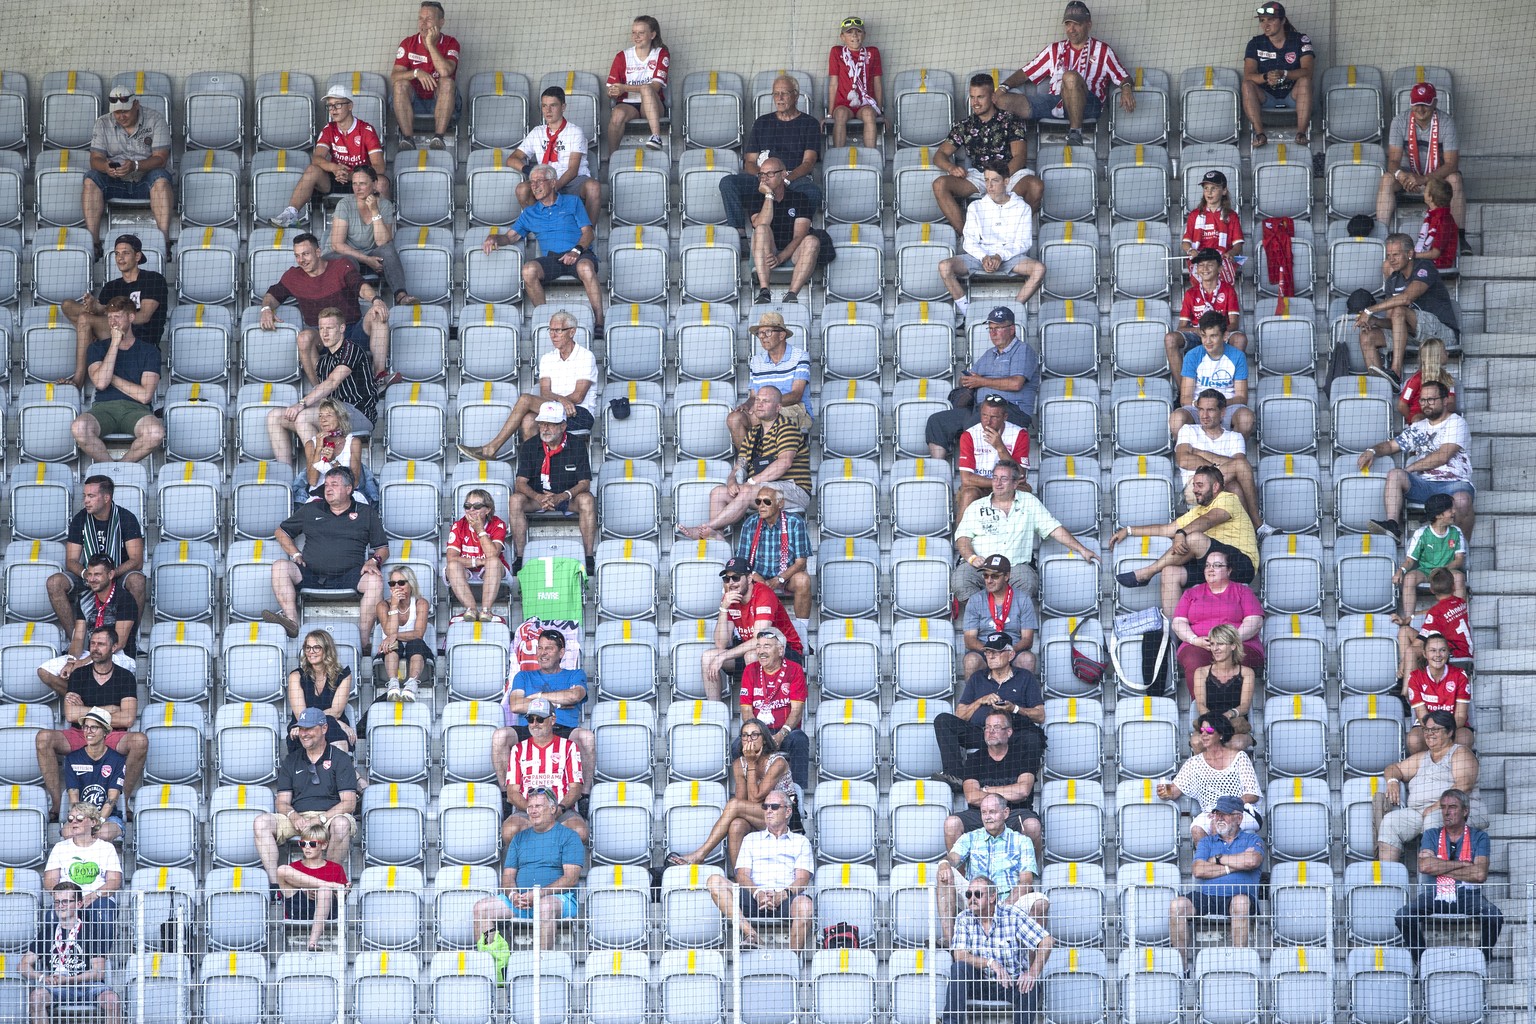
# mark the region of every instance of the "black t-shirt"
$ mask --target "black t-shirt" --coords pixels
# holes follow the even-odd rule
[[[45,912],[38,934],[31,947],[31,951],[37,958],[34,968],[43,973],[84,974],[91,969],[91,960],[96,957],[108,957],[110,950],[110,934],[99,922],[77,921],[77,927],[60,933],[58,920],[53,910]]]
[[[1431,313],[1446,326],[1460,335],[1460,322],[1440,274],[1433,261],[1426,259],[1414,259],[1406,269],[1408,273],[1395,272],[1387,279],[1386,289],[1388,297],[1394,296],[1405,290],[1411,283],[1418,282],[1426,284],[1426,291],[1412,304],[1418,309]]]
[[[994,761],[984,746],[970,756],[965,763],[962,773],[962,779],[974,780],[983,787],[1016,784],[1021,774],[1038,772],[1038,765],[1030,765],[1026,753],[1019,743],[1011,742],[1005,757],[1000,761]],[[1033,792],[1029,798],[1009,802],[1010,808],[1024,808],[1033,805]]]
[[[752,125],[744,152],[757,154],[757,161],[759,165],[771,155],[783,161],[786,169],[792,170],[803,162],[805,151],[811,151],[820,154],[822,137],[821,127],[817,119],[803,113],[788,121],[781,121],[775,113],[771,112],[758,118]]]
[[[100,684],[95,680],[92,665],[86,664],[71,673],[68,680],[68,692],[79,696],[87,707],[119,706],[127,699],[138,699],[137,687],[134,675],[131,671],[114,664],[112,673],[106,682]]]
[[[125,349],[120,348],[113,364],[113,376],[134,384],[143,385],[145,375],[153,374],[158,376],[161,372],[161,356],[158,348],[142,341],[135,332],[133,345]],[[95,402],[122,401],[133,402],[148,407],[148,403],[141,403],[116,387],[110,386],[104,389],[98,389],[95,394]],[[91,343],[87,351],[87,367],[106,361],[111,341],[98,340]]]
[[[301,504],[279,527],[291,537],[305,536],[304,561],[313,573],[329,576],[341,575],[358,568],[370,557],[375,549],[388,543],[376,505],[352,503],[339,514],[332,512],[324,499]]]
[[[370,352],[366,347],[344,340],[334,353],[321,344],[318,349],[317,373],[320,380],[325,380],[340,366],[347,366],[350,372],[333,393],[334,397],[358,409],[371,423],[375,421],[378,398]]]
[[[140,521],[128,510],[114,504],[113,509],[118,518],[118,534],[119,546],[117,551],[106,550],[110,534],[110,517],[105,521],[96,519],[83,509],[71,518],[65,542],[82,545],[82,565],[94,553],[106,553],[119,565],[128,558],[126,543],[133,540],[142,540],[144,535]],[[90,532],[91,544],[86,542],[87,528]]]
[[[775,202],[773,219],[770,225],[776,247],[781,250],[791,241],[794,231],[794,223],[798,218],[814,219],[818,206],[815,200],[791,184],[786,186],[786,194],[783,200]],[[765,198],[761,192],[755,191],[744,197],[744,209],[749,217],[755,217],[762,209]]]
[[[129,298],[136,310],[140,309],[144,300],[151,300],[158,303],[156,311],[146,323],[135,325],[134,334],[139,341],[158,347],[160,343],[169,310],[167,281],[161,274],[140,268],[137,281],[130,283],[120,278],[108,281],[99,292],[99,300],[104,307],[112,298],[123,296]]]
[[[561,450],[550,458],[548,492],[558,494],[568,490],[578,483],[592,479],[588,453],[583,439],[573,437],[567,433]],[[517,477],[527,480],[534,491],[545,494],[543,479],[544,450],[542,440],[536,435],[519,445]]]
[[[288,754],[280,765],[274,786],[278,792],[289,791],[293,809],[302,812],[325,811],[336,805],[342,792],[357,792],[358,781],[353,759],[346,753],[327,743],[319,762],[311,762],[305,751],[301,749]]]
[[[95,594],[86,587],[76,603],[78,615],[85,622],[88,631],[98,627],[114,628],[118,622],[136,623],[139,618],[139,607],[121,580],[116,580],[99,603]],[[129,658],[137,658],[136,629],[131,629],[122,649]]]

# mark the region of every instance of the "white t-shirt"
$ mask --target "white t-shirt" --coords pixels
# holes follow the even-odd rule
[[[120,858],[114,844],[99,839],[83,847],[69,840],[61,841],[54,846],[45,865],[45,870],[59,870],[61,881],[72,881],[79,885],[85,894],[95,893],[104,886],[106,875],[110,872],[121,873],[122,869]]]
[[[1469,455],[1470,431],[1465,420],[1458,414],[1453,413],[1446,416],[1437,427],[1424,418],[1406,427],[1395,440],[1405,454],[1405,463],[1409,463],[1432,453],[1445,444],[1456,444],[1460,449],[1449,461],[1438,467],[1416,474],[1425,480],[1438,481],[1471,481],[1472,475]]]
[[[569,396],[574,393],[578,381],[590,381],[592,385],[579,405],[595,417],[598,403],[597,372],[594,354],[590,350],[576,343],[568,359],[562,359],[557,351],[550,350],[540,358],[538,373],[540,379],[549,379],[553,393],[562,396]]]
[[[587,157],[588,143],[583,129],[567,119],[564,128],[557,134],[555,142],[557,159],[549,163],[554,169],[557,177],[563,175],[573,155],[579,159],[578,175],[590,176],[591,172]],[[543,159],[547,146],[547,127],[540,122],[527,134],[518,147],[529,158],[530,166],[547,162]]]
[[[1180,428],[1175,441],[1175,451],[1181,444],[1188,444],[1197,451],[1210,453],[1222,457],[1240,457],[1246,454],[1246,443],[1242,434],[1232,430],[1223,430],[1219,437],[1213,438],[1205,432],[1199,424],[1186,424]],[[1180,471],[1183,484],[1187,485],[1193,476],[1194,470],[1180,467]]]

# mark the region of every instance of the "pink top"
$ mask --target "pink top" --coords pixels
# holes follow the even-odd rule
[[[1237,627],[1245,617],[1263,615],[1262,606],[1249,587],[1232,581],[1221,594],[1214,594],[1206,583],[1188,589],[1179,599],[1174,618],[1187,618],[1195,635],[1205,637],[1217,625],[1226,624]]]

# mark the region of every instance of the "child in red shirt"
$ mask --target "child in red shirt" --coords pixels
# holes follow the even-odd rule
[[[1429,573],[1429,586],[1437,600],[1425,614],[1421,626],[1416,630],[1410,625],[1400,626],[1398,633],[1399,662],[1398,681],[1400,691],[1404,679],[1427,664],[1424,654],[1425,641],[1432,635],[1442,636],[1448,642],[1450,660],[1471,660],[1473,656],[1473,637],[1469,614],[1469,602],[1455,595],[1455,576],[1448,569],[1440,568]]]
[[[1459,228],[1448,208],[1452,193],[1450,185],[1441,179],[1429,179],[1424,188],[1424,197],[1428,212],[1421,228],[1415,249],[1415,257],[1432,260],[1437,269],[1448,269],[1455,266],[1459,248]]]
[[[349,881],[342,865],[326,859],[325,855],[330,833],[326,825],[317,822],[307,825],[299,835],[300,860],[277,867],[278,886],[286,902],[285,919],[296,921],[313,920],[307,947],[311,951],[318,951],[327,922],[335,917],[337,900],[343,898]]]
[[[828,65],[829,88],[827,117],[833,124],[833,147],[844,147],[847,143],[847,124],[855,117],[862,122],[863,147],[874,148],[878,145],[878,119],[882,114],[883,94],[881,58],[878,48],[864,45],[865,31],[863,18],[847,17],[841,23],[841,45],[830,48]]]

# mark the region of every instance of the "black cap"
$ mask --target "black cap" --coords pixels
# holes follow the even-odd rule
[[[1002,631],[997,631],[988,634],[983,641],[984,650],[996,651],[1011,650],[1013,641],[1009,634]]]
[[[1346,301],[1346,310],[1352,314],[1357,314],[1362,312],[1375,302],[1375,298],[1372,292],[1363,288],[1359,288],[1350,293]]]
[[[1352,216],[1347,223],[1346,231],[1350,237],[1361,238],[1370,236],[1374,229],[1376,222],[1371,215],[1362,213]]]
[[[1196,264],[1208,262],[1220,262],[1221,255],[1215,248],[1205,247],[1196,251],[1191,258],[1191,263]]]
[[[1063,21],[1080,22],[1086,22],[1091,21],[1091,13],[1087,5],[1077,0],[1073,0],[1066,5]]]
[[[979,570],[986,572],[994,572],[1011,573],[1011,562],[1007,557],[1000,554],[992,554],[983,560]]]
[[[113,245],[114,249],[117,245],[127,243],[138,255],[138,262],[143,265],[148,259],[143,252],[143,245],[141,240],[137,235],[125,233],[117,237]]]
[[[727,575],[735,575],[746,576],[751,574],[752,570],[750,562],[744,557],[733,557],[726,562],[719,575],[723,577]]]
[[[1000,324],[1005,323],[1012,324],[1016,322],[1015,314],[1011,308],[1007,306],[1001,305],[992,309],[987,316],[987,322]]]
[[[1219,170],[1213,169],[1207,171],[1201,179],[1200,183],[1202,186],[1206,184],[1214,184],[1224,188],[1228,187],[1228,182],[1224,173]]]

